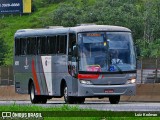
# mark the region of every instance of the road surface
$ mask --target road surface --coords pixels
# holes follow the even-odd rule
[[[108,102],[103,102],[99,101],[97,102],[87,101],[83,104],[72,104],[68,106],[77,106],[81,108],[86,109],[86,108],[99,110],[110,111],[160,111],[160,102],[121,102],[118,104],[111,104]],[[65,104],[64,101],[48,101],[47,104],[32,104],[33,105],[37,106],[50,107],[59,107],[64,105]],[[14,104],[23,105],[31,105],[31,103],[30,101],[0,101],[0,106],[3,105],[10,105]]]

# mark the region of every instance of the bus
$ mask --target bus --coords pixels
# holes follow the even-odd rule
[[[29,94],[30,96],[31,103],[35,104],[38,103],[46,103],[48,99],[55,98],[59,98],[64,97],[65,103],[70,104],[80,104],[85,102],[85,98],[109,98],[109,102],[112,104],[118,104],[120,100],[121,95],[131,96],[136,94],[136,58],[133,40],[131,30],[125,27],[118,26],[104,25],[80,25],[73,27],[53,27],[38,29],[21,29],[16,31],[14,38],[14,71],[15,87],[15,91],[20,94]]]

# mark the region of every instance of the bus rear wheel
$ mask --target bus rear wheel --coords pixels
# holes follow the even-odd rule
[[[35,95],[35,87],[33,83],[31,83],[30,86],[30,97],[31,103],[35,104],[39,102],[38,97],[39,96]]]
[[[74,104],[75,103],[74,98],[75,97],[69,96],[68,95],[68,88],[66,84],[65,83],[64,90],[64,99],[65,103],[70,104]]]
[[[35,87],[33,83],[31,83],[30,86],[30,99],[32,104],[35,104],[40,103],[45,104],[47,101],[47,97],[43,96],[39,96],[35,95]]]
[[[110,103],[113,104],[118,104],[120,100],[120,96],[118,95],[116,96],[110,96],[109,99]]]

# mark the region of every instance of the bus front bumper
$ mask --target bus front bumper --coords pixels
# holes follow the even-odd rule
[[[136,84],[132,84],[116,85],[88,85],[79,83],[78,88],[78,96],[93,97],[107,97],[113,95],[126,95],[131,96],[136,94]]]

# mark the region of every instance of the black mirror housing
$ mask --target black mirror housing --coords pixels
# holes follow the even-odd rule
[[[77,44],[73,49],[73,56],[76,57],[78,56],[78,49]]]

